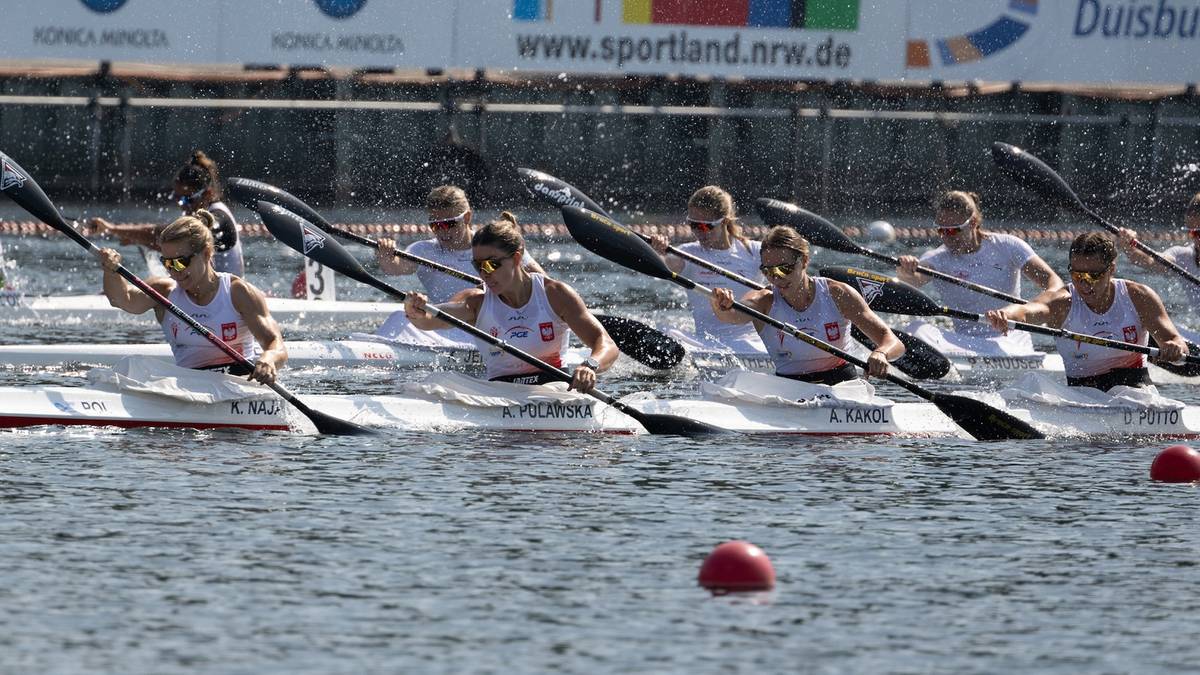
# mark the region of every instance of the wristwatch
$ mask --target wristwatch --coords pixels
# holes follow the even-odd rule
[[[594,357],[589,356],[580,364],[584,367],[588,368],[595,372],[599,372],[600,364]]]

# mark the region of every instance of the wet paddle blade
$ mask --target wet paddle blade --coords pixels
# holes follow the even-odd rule
[[[819,270],[820,275],[849,285],[861,294],[872,310],[878,312],[904,314],[915,316],[937,316],[943,314],[942,309],[920,290],[898,279],[861,269],[844,267],[824,267]]]
[[[261,181],[236,177],[226,180],[227,191],[230,195],[248,208],[258,211],[257,203],[261,201],[283,207],[289,211],[302,217],[322,229],[328,228],[329,224],[323,217],[303,201],[291,194],[279,188]]]
[[[518,168],[517,172],[522,183],[533,195],[556,207],[573,206],[592,211],[606,217],[611,217],[607,212],[585,194],[573,186],[547,173],[527,168]]]
[[[974,399],[959,395],[935,392],[930,400],[945,414],[969,434],[978,440],[990,441],[995,440],[1019,440],[1042,439],[1044,435],[1028,423],[1006,412]]]
[[[5,154],[0,151],[0,191],[35,217],[70,237],[82,246],[89,249],[93,248],[92,243],[73,229],[66,221],[31,175]]]
[[[280,242],[314,260],[338,272],[372,286],[376,281],[348,251],[330,235],[326,233],[303,217],[279,205],[258,200],[253,207],[260,215],[265,226]]]
[[[685,417],[663,414],[639,413],[635,418],[650,433],[656,435],[669,435],[692,436],[723,434],[733,433],[728,430]]]
[[[653,277],[673,281],[677,279],[654,249],[634,233],[611,219],[591,211],[572,206],[564,206],[562,212],[565,224],[572,237],[585,248],[602,257],[620,265]]]
[[[921,339],[903,331],[892,329],[898,340],[904,344],[906,350],[903,356],[890,364],[911,378],[918,379],[940,379],[950,372],[952,365],[949,359]],[[853,338],[870,349],[876,348],[874,342],[856,326],[851,326],[851,334]]]
[[[644,323],[632,319],[607,315],[596,315],[597,320],[601,323],[617,345],[622,353],[651,368],[662,370],[673,368],[684,358],[686,352],[681,343],[662,332]]]
[[[1069,208],[1082,210],[1087,209],[1074,191],[1057,172],[1035,156],[1015,146],[999,142],[994,142],[991,149],[993,161],[999,169],[1017,183],[1037,193],[1044,199],[1052,203]]]
[[[828,220],[816,214],[790,203],[768,198],[760,198],[755,201],[755,208],[762,220],[768,225],[787,225],[793,228],[814,246],[852,254],[863,254],[867,249],[851,240],[840,230]]]

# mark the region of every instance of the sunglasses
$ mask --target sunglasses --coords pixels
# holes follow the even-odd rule
[[[160,256],[159,259],[162,264],[167,270],[179,273],[183,272],[189,267],[190,263],[196,254],[188,254],[188,255],[171,258]]]
[[[794,260],[792,263],[773,265],[761,265],[758,269],[768,278],[784,279],[794,272],[798,264]]]
[[[201,199],[208,188],[204,187],[192,194],[180,196],[177,200],[179,206],[184,207]]]
[[[956,236],[972,222],[972,216],[969,216],[964,222],[959,225],[953,226],[938,226],[939,233],[943,236]]]
[[[480,273],[489,274],[493,273],[500,268],[504,260],[512,257],[512,254],[501,257],[481,260],[475,259],[472,260],[473,267]]]
[[[1085,283],[1090,286],[1096,284],[1109,271],[1109,267],[1100,271],[1092,272],[1076,270],[1070,270],[1071,279],[1077,282]]]
[[[723,217],[713,220],[706,221],[704,220],[699,220],[688,217],[685,222],[690,226],[692,230],[701,233],[706,233],[712,230],[719,225],[724,222],[725,218]]]
[[[464,210],[463,212],[453,218],[428,221],[428,225],[434,230],[448,230],[456,226],[459,222],[463,222],[469,210]]]

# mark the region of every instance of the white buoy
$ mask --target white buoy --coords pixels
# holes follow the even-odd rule
[[[866,232],[867,238],[872,241],[889,243],[896,241],[896,235],[894,227],[890,223],[880,220],[871,222],[867,227]]]

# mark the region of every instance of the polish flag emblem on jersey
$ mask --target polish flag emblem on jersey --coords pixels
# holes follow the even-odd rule
[[[223,341],[228,342],[235,341],[238,336],[238,331],[236,322],[231,323],[222,323],[221,327],[222,339]]]
[[[841,336],[840,329],[840,325],[836,322],[824,323],[825,334],[828,341],[835,341],[839,340]]]
[[[1123,331],[1124,341],[1128,343],[1137,343],[1138,331],[1136,326],[1124,326]]]
[[[540,335],[543,342],[548,342],[555,340],[555,330],[552,322],[544,322],[539,324]]]

